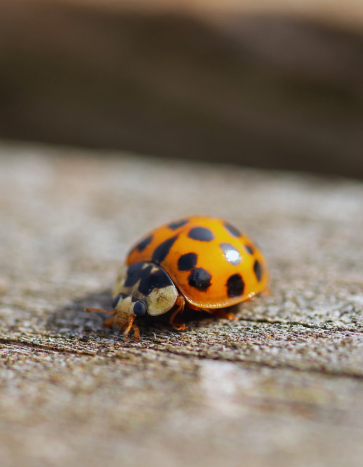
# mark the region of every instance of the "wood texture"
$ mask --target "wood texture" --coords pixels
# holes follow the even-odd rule
[[[217,166],[139,157],[131,155],[3,144],[0,149],[0,453],[2,466],[153,466],[237,466],[316,466],[362,465],[363,408],[363,290],[362,183],[275,172],[252,171],[225,165]],[[180,334],[161,321],[153,320],[141,326],[142,341],[125,343],[117,331],[103,329],[100,314],[83,312],[84,306],[110,307],[110,292],[117,269],[131,243],[148,229],[177,217],[196,213],[223,216],[248,233],[264,249],[271,271],[271,296],[263,296],[238,308],[239,322],[206,318],[189,322],[189,330]]]

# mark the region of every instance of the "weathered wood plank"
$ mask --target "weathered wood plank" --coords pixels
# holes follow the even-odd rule
[[[137,466],[145,464],[230,466],[243,464],[253,466],[360,465],[362,456],[363,320],[363,184],[339,179],[330,180],[284,173],[252,171],[233,167],[173,162],[136,156],[39,147],[2,145],[0,149],[0,258],[0,453],[2,465]],[[84,306],[110,305],[109,291],[116,271],[129,245],[149,228],[192,212],[224,216],[254,237],[266,253],[272,274],[272,293],[238,308],[238,323],[208,319],[190,323],[188,332],[178,333],[160,321],[142,325],[142,341],[127,343],[115,332],[103,329],[100,315],[83,313]]]

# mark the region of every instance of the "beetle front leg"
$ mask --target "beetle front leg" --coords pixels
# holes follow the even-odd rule
[[[132,326],[133,332],[133,337],[135,341],[139,341],[140,339],[140,331],[138,326],[137,326],[134,322]]]
[[[113,317],[106,319],[103,323],[103,327],[108,328],[112,327],[112,326],[115,322],[115,316],[111,316]]]

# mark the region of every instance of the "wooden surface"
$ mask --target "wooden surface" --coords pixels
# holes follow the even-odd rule
[[[185,466],[326,466],[361,466],[363,426],[363,184],[336,179],[330,180],[273,172],[251,171],[233,167],[174,162],[123,154],[110,154],[32,146],[1,145],[0,150],[0,319],[0,454],[2,466]],[[101,315],[82,312],[85,306],[110,306],[110,292],[117,269],[130,245],[147,230],[172,219],[196,213],[224,216],[256,240],[265,252],[271,272],[272,296],[263,296],[237,309],[239,322],[208,319],[190,322],[188,331],[180,334],[156,319],[141,326],[142,341],[125,343],[117,331],[103,330]]]

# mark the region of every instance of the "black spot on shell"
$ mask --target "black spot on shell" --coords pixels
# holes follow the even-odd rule
[[[184,219],[182,220],[176,221],[169,224],[168,226],[170,229],[175,230],[181,227],[188,223],[188,219]]]
[[[244,247],[247,252],[248,253],[252,255],[253,254],[255,250],[253,246],[251,245],[244,245]]]
[[[178,267],[179,271],[188,271],[192,269],[192,268],[196,266],[198,257],[196,253],[191,252],[183,255],[179,258],[178,263]]]
[[[201,291],[206,291],[211,285],[211,279],[212,277],[210,273],[206,270],[202,268],[194,268],[191,272],[188,278],[189,285]]]
[[[172,246],[176,240],[178,236],[179,235],[176,235],[166,240],[157,247],[154,252],[152,258],[152,262],[159,264],[163,261],[164,261],[168,254]]]
[[[245,285],[241,275],[239,274],[234,274],[228,278],[226,285],[227,287],[227,292],[228,296],[232,298],[242,296],[244,291],[244,287]]]
[[[225,227],[231,235],[238,238],[238,237],[242,236],[242,233],[240,231],[230,224],[226,222],[224,224]]]
[[[214,239],[214,235],[212,231],[210,229],[203,227],[195,227],[190,230],[190,231],[188,235],[189,238],[200,241],[208,242]]]
[[[262,267],[259,261],[257,259],[254,263],[253,269],[255,274],[258,281],[259,282],[261,281],[262,275]]]
[[[153,238],[151,235],[140,242],[136,247],[140,253],[141,252],[151,243],[151,242]]]
[[[230,264],[235,265],[236,265],[240,264],[241,260],[241,256],[239,252],[233,245],[226,243],[221,243],[220,246],[224,254],[226,259]]]
[[[139,292],[146,296],[150,294],[155,288],[164,288],[174,284],[168,275],[163,269],[159,268],[155,271],[151,272],[154,266],[151,266],[143,271],[142,277],[138,288]]]

